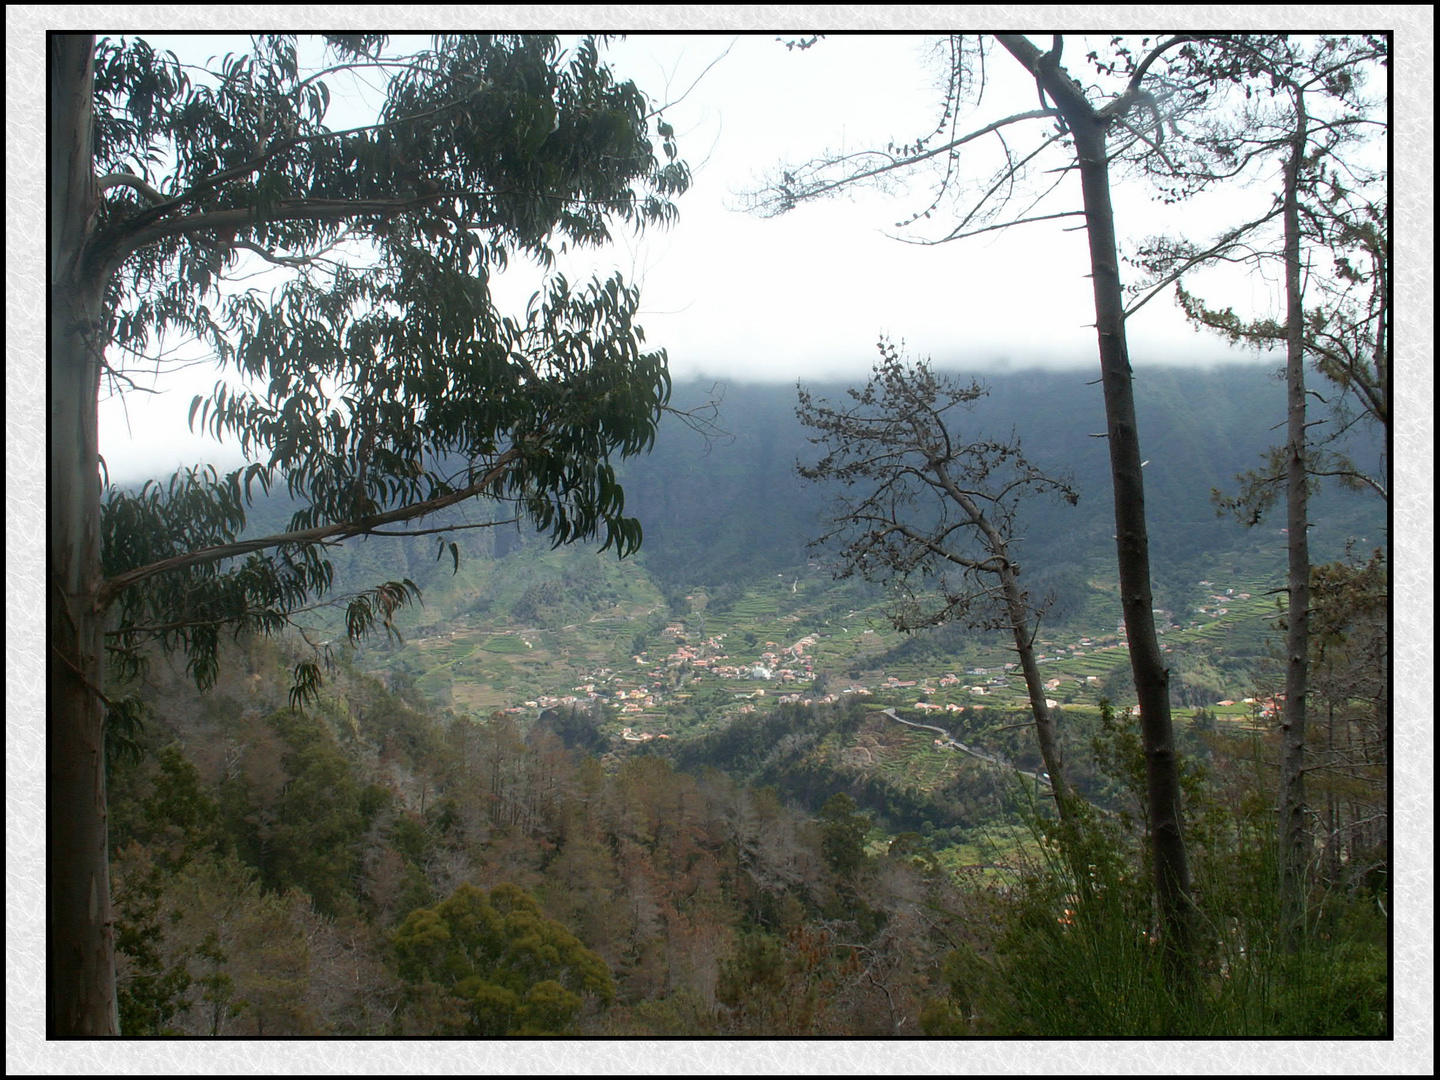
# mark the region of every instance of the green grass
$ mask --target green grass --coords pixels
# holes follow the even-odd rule
[[[1152,937],[1153,908],[1148,877],[1136,870],[1135,854],[1115,837],[1089,832],[1077,856],[1091,887],[1081,889],[1056,848],[1045,844],[1016,845],[1012,854],[1026,865],[999,911],[1003,931],[983,955],[963,946],[947,959],[942,974],[950,993],[926,1007],[927,1034],[981,1034],[1014,1037],[1125,1037],[1382,1038],[1387,1033],[1389,984],[1383,920],[1374,917],[1374,901],[1361,896],[1335,899],[1344,910],[1322,933],[1316,927],[1292,953],[1279,946],[1274,929],[1278,910],[1273,871],[1262,860],[1242,859],[1197,893],[1195,966],[1190,980],[1168,977],[1163,946]],[[985,853],[982,846],[967,844],[941,853],[942,866]]]
[[[480,647],[488,652],[500,654],[513,655],[523,654],[529,651],[523,639],[518,635],[496,635],[488,638]]]

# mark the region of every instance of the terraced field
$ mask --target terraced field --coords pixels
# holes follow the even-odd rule
[[[372,666],[410,674],[425,693],[458,710],[480,713],[573,695],[588,700],[587,685],[612,703],[615,730],[630,724],[684,734],[676,725],[692,691],[715,686],[734,696],[766,691],[750,707],[765,707],[782,695],[814,696],[863,685],[879,705],[928,710],[941,725],[977,716],[982,728],[1028,706],[1023,682],[1003,668],[1015,658],[1000,635],[951,636],[949,649],[897,647],[926,644],[893,631],[877,594],[812,568],[801,575],[761,579],[719,604],[700,587],[683,598],[684,614],[668,606],[636,569],[577,572],[562,556],[548,553],[531,558],[495,589],[494,615],[477,610],[445,628],[371,657]],[[1255,692],[1245,657],[1262,658],[1275,616],[1273,583],[1261,575],[1217,574],[1194,588],[1205,611],[1165,613],[1162,643],[1180,673],[1196,665],[1219,670],[1225,685],[1213,698],[1239,701]],[[1109,620],[1048,631],[1039,641],[1044,679],[1060,681],[1046,692],[1068,709],[1094,709],[1112,677],[1120,678],[1114,704],[1122,708],[1128,653]],[[913,774],[915,783],[939,781],[944,760],[922,735],[909,752],[888,742],[876,747],[876,767]],[[706,643],[715,665],[775,667],[771,681],[719,677],[709,667],[677,668],[674,653]],[[498,614],[501,601],[544,616],[542,623],[517,621]],[[1220,708],[1211,700],[1205,706],[1226,719],[1248,720],[1252,709],[1244,703]],[[568,589],[577,582],[582,594],[605,598],[602,606],[578,608]],[[1110,594],[1095,586],[1091,608],[1110,613]],[[805,637],[803,664],[784,651]],[[779,664],[789,666],[792,678],[781,683]],[[652,695],[635,709],[636,689]],[[634,662],[635,648],[645,648],[645,663]],[[689,714],[684,724],[705,723]]]
[[[959,760],[954,752],[935,748],[933,744],[935,736],[931,733],[899,727],[876,711],[855,736],[852,743],[841,752],[842,761],[854,767],[879,773],[890,786],[897,788],[914,787],[925,790],[941,787],[953,781],[959,774]]]

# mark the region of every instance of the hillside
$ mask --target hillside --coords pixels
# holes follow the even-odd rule
[[[1027,699],[1002,636],[952,627],[904,636],[889,625],[884,587],[834,578],[805,544],[824,515],[828,494],[801,485],[792,466],[809,448],[792,412],[793,387],[738,386],[725,392],[722,439],[670,424],[651,455],[626,464],[627,505],[646,525],[643,551],[624,561],[580,547],[554,549],[510,527],[460,532],[458,568],[434,535],[355,542],[335,552],[338,592],[405,576],[424,588],[424,604],[401,611],[396,636],[348,646],[334,613],[309,613],[335,657],[319,702],[302,714],[285,705],[298,642],[254,639],[226,648],[216,689],[201,696],[172,662],[154,665],[137,756],[115,755],[113,828],[126,1026],[143,1032],[427,1034],[466,1026],[415,957],[444,925],[517,917],[570,959],[563,1021],[590,1035],[1030,1033],[1016,988],[1044,1003],[1052,993],[1035,958],[1067,949],[1074,901],[1047,839],[1048,787],[1029,727]],[[1147,377],[1148,477],[1162,643],[1168,658],[1202,894],[1217,925],[1261,927],[1271,809],[1265,761],[1275,756],[1265,710],[1284,537],[1215,518],[1208,495],[1264,447],[1277,389],[1259,370],[1229,369]],[[1024,528],[1031,580],[1055,599],[1037,641],[1070,781],[1095,810],[1095,858],[1113,925],[1129,933],[1149,903],[1138,857],[1144,834],[1131,684],[1113,565],[1106,467],[1094,417],[1075,407],[1078,375],[1030,373],[996,379],[973,419],[992,431],[1019,431],[1032,458],[1069,469],[1084,494],[1078,507],[1037,505]],[[1375,1032],[1384,995],[1384,845],[1359,827],[1332,869],[1324,916],[1337,944],[1319,977],[1275,967],[1249,931],[1214,945],[1212,982],[1246,1021],[1198,1020],[1195,1032],[1314,1033],[1309,1021],[1247,1003],[1279,986],[1335,1033]],[[1317,508],[1316,558],[1384,538],[1383,514],[1367,500],[1329,492]],[[1315,783],[1359,821],[1375,819],[1368,774]],[[252,529],[280,529],[292,508],[278,498],[257,506]],[[1126,973],[1151,961],[1131,935],[1108,956]],[[701,400],[710,387],[680,386],[676,406]],[[1249,963],[1254,982],[1223,977]]]
[[[794,413],[794,386],[737,384],[719,387],[707,382],[676,385],[672,401],[677,410],[693,409],[721,394],[716,434],[704,434],[672,418],[663,424],[653,452],[620,465],[627,510],[641,520],[645,538],[640,554],[621,567],[581,547],[563,551],[532,584],[563,578],[563,605],[588,617],[595,604],[673,598],[699,586],[714,590],[817,568],[805,544],[820,533],[832,493],[801,481],[793,466],[815,455]],[[1283,538],[1276,522],[1248,530],[1212,509],[1211,489],[1234,490],[1236,473],[1257,466],[1283,410],[1283,393],[1265,367],[1236,366],[1207,369],[1150,369],[1136,376],[1137,405],[1147,459],[1146,492],[1157,603],[1164,608],[1188,608],[1198,600],[1196,585],[1220,556],[1234,556],[1231,565],[1263,566],[1282,558]],[[1081,495],[1078,507],[1038,501],[1026,506],[1020,528],[1034,588],[1056,594],[1060,616],[1083,602],[1088,580],[1113,576],[1112,510],[1105,440],[1091,436],[1105,427],[1099,390],[1082,371],[1031,371],[985,378],[991,392],[969,414],[976,432],[1019,437],[1031,459],[1050,471],[1068,473]],[[512,526],[454,533],[462,555],[458,574],[434,536],[354,541],[333,553],[338,592],[405,576],[423,587],[426,607],[403,615],[401,631],[438,629],[461,615],[511,611],[519,582],[495,578],[490,561],[538,543]],[[1385,514],[1372,498],[1327,489],[1315,503],[1311,543],[1317,562],[1338,557],[1353,537],[1361,548],[1384,546]],[[291,509],[282,498],[255,507],[252,527],[258,532],[282,526]],[[842,397],[845,386],[811,386],[816,396]],[[480,521],[486,508],[476,506],[462,520]],[[1356,456],[1374,458],[1379,447],[1368,446]]]

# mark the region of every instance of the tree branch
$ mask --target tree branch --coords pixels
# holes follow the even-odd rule
[[[1085,217],[1084,211],[1070,211],[1014,220],[981,227],[967,232],[952,233],[941,239],[911,239],[903,237],[894,237],[902,242],[926,246],[932,246],[951,241],[964,239],[992,231],[1002,230],[1014,226],[1070,217]]]
[[[474,529],[489,528],[520,522],[521,518],[517,516],[511,518],[492,521],[452,525],[419,530],[406,530],[392,531],[376,529],[367,529],[365,535],[400,537],[429,535]]]
[[[100,193],[117,186],[128,186],[139,192],[153,204],[162,205],[168,202],[167,198],[143,179],[130,173],[121,172],[106,175],[97,180],[97,187]]]
[[[126,589],[155,575],[282,545],[309,545],[339,541],[358,535],[368,534],[380,526],[422,517],[481,494],[501,477],[505,471],[519,456],[519,450],[512,448],[501,453],[489,470],[469,486],[458,491],[361,519],[216,546],[174,556],[119,574],[105,580],[97,592],[95,605],[103,611]]]
[[[1037,109],[1007,117],[929,150],[905,157],[898,158],[888,155],[880,155],[889,158],[884,164],[854,172],[830,182],[816,182],[801,190],[793,190],[788,184],[784,189],[789,199],[795,201],[813,199],[851,183],[857,183],[896,170],[912,166],[953,150],[983,136],[1019,122],[1056,115],[1054,109]],[[842,157],[812,163],[816,169],[836,164],[846,159]],[[867,152],[866,156],[876,156],[875,152]]]
[[[395,127],[427,119],[461,104],[464,99],[456,99],[415,115],[337,131],[327,130],[276,140],[250,160],[204,179],[182,194],[172,199],[162,199],[160,204],[136,217],[129,225],[140,231],[170,212],[227,182],[256,172],[280,153],[297,146],[332,138]],[[485,87],[478,86],[470,91],[467,98]]]
[[[1281,214],[1282,208],[1277,205],[1272,211],[1253,221],[1240,226],[1224,235],[1210,248],[1187,257],[1179,268],[1172,271],[1152,286],[1140,300],[1125,309],[1124,315],[1127,319],[1152,299],[1157,294],[1198,264],[1213,258],[1217,258],[1238,246],[1243,237]]]

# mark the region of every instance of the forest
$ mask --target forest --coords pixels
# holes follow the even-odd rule
[[[641,289],[618,274],[575,283],[553,268],[557,253],[675,224],[694,179],[664,105],[608,69],[605,40],[455,33],[402,56],[380,34],[323,34],[324,67],[306,67],[291,36],[263,35],[202,67],[129,39],[53,33],[47,40],[51,235],[45,911],[48,1038],[164,1036],[1392,1038],[1389,190],[1384,165],[1388,35],[1185,34],[1046,41],[1013,34],[952,36],[934,133],[882,150],[797,161],[747,194],[761,219],[917,169],[939,170],[931,212],[957,215],[951,239],[1066,216],[1086,235],[1099,366],[968,375],[881,339],[868,381],[679,382],[639,328]],[[112,482],[99,450],[96,413],[178,335],[199,342],[229,375],[189,408],[192,429],[239,442],[249,464]],[[1224,184],[1270,185],[1269,208],[1212,236],[1119,237],[1111,174],[1140,174],[1174,204]],[[1201,333],[1268,357],[1210,368],[1131,366],[1126,320],[1163,293]],[[959,107],[1000,62],[1019,66],[1039,94],[1003,120],[965,131]],[[1281,283],[1278,308],[1240,312],[1204,297],[1202,271],[1225,263]],[[329,77],[370,67],[386,73],[374,122],[332,127]],[[513,257],[550,271],[522,314],[502,309],[490,281]],[[259,266],[281,273],[269,292],[237,284]],[[1066,211],[1027,217],[1054,191],[1066,180]],[[1027,211],[1001,192],[1043,190]]]
[[[1117,1013],[1116,986],[1147,1000],[1146,986],[1127,986],[1148,945],[1112,939],[1104,971],[1084,970],[1102,943],[1071,938],[1146,922],[1147,898],[1130,865],[1143,835],[1143,787],[1134,725],[1107,712],[1084,742],[1085,714],[1075,712],[1069,753],[1076,782],[1106,813],[1096,827],[1094,868],[1111,890],[1096,918],[1119,925],[1078,926],[1035,793],[982,760],[939,762],[928,735],[894,728],[857,695],[833,705],[774,704],[667,746],[621,742],[614,706],[558,707],[521,716],[438,710],[410,686],[340,666],[318,704],[299,714],[285,700],[290,656],[259,639],[232,654],[219,683],[202,696],[176,671],[156,668],[141,753],[114,764],[111,780],[122,1020],[128,1032],[204,1035],[581,1033],[595,1035],[1094,1035],[1120,1024],[1129,1035],[1210,1034],[1231,1024],[1273,1035],[1382,1033],[1386,982],[1385,876],[1345,881],[1384,841],[1373,829],[1333,852],[1336,876],[1317,895],[1316,930],[1345,944],[1299,960],[1271,954],[1195,1028],[1160,1012]],[[1206,911],[1234,935],[1209,942],[1205,968],[1218,982],[1276,913],[1265,908],[1267,807],[1256,797],[1272,735],[1201,711],[1185,731],[1192,833],[1203,838]],[[977,720],[952,727],[957,738],[1027,760],[1024,738]],[[1345,819],[1373,812],[1363,770],[1327,794]],[[1069,957],[1078,1001],[1053,999],[1054,964]],[[856,754],[898,761],[899,767],[857,767]],[[462,939],[459,919],[495,935]],[[524,933],[501,925],[525,916]]]

